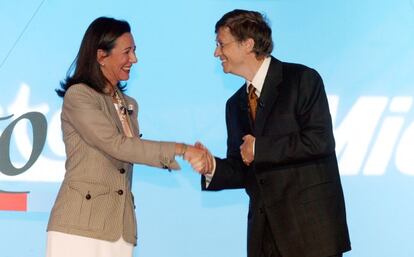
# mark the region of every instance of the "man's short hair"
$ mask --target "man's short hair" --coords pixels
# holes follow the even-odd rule
[[[271,32],[271,29],[267,22],[265,18],[260,12],[236,9],[227,13],[216,23],[215,28],[216,34],[220,28],[229,28],[231,34],[235,37],[238,42],[241,42],[251,37],[255,42],[253,50],[257,57],[269,56],[273,49],[273,44]]]

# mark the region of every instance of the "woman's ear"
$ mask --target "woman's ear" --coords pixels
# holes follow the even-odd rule
[[[105,59],[108,55],[107,52],[102,49],[98,49],[97,52],[97,62],[102,66],[106,65],[105,64]]]

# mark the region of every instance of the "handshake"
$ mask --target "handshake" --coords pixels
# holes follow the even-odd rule
[[[202,175],[207,175],[212,173],[214,169],[214,158],[212,154],[210,152],[204,145],[199,142],[195,142],[194,146],[190,145],[186,145],[185,150],[183,155],[183,159],[190,163],[193,169],[197,172]]]
[[[183,159],[189,162],[194,170],[202,175],[211,175],[215,169],[215,162],[214,157],[206,147],[200,142],[195,142],[194,146],[190,145],[185,145],[185,149],[183,153]],[[244,164],[248,166],[253,162],[254,158],[254,147],[255,139],[256,138],[249,134],[243,137],[243,142],[240,148],[240,155]]]

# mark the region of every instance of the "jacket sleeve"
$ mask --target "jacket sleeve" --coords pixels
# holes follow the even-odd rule
[[[68,122],[76,131],[88,145],[101,151],[118,160],[158,167],[173,169],[181,169],[175,159],[175,144],[172,142],[161,142],[146,140],[142,140],[138,137],[127,137],[114,126],[110,116],[104,112],[102,102],[96,94],[99,94],[81,83],[70,87],[65,95],[62,111],[62,122]]]
[[[292,122],[295,123],[292,130],[287,133],[269,133],[262,136],[257,136],[255,144],[255,164],[289,164],[309,161],[318,158],[322,158],[331,155],[335,153],[335,145],[332,127],[332,123],[327,99],[322,79],[315,70],[307,68],[300,73],[297,85],[289,85],[297,92],[296,100]]]
[[[234,107],[229,101],[226,105],[226,122],[228,138],[227,141],[227,157],[223,159],[215,157],[216,165],[216,169],[214,175],[209,184],[206,188],[205,179],[202,175],[202,189],[205,190],[215,191],[225,189],[232,189],[245,188],[246,177],[247,171],[247,166],[244,165],[241,159],[240,152],[241,139],[239,129],[232,125],[231,119],[236,117],[232,108]]]

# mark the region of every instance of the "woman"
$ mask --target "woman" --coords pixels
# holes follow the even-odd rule
[[[127,22],[105,17],[101,17],[92,22],[84,36],[78,54],[66,80],[61,83],[61,89],[56,90],[59,96],[64,97],[61,118],[63,137],[67,156],[66,165],[66,173],[51,213],[48,225],[47,256],[51,257],[72,256],[80,257],[85,256],[132,256],[133,248],[137,241],[136,226],[133,197],[131,191],[132,163],[136,163],[176,170],[180,168],[174,158],[178,155],[183,156],[187,151],[198,152],[202,151],[191,146],[170,142],[158,142],[140,139],[137,118],[138,105],[136,101],[123,93],[124,87],[119,82],[128,80],[132,65],[137,62],[134,40]]]

